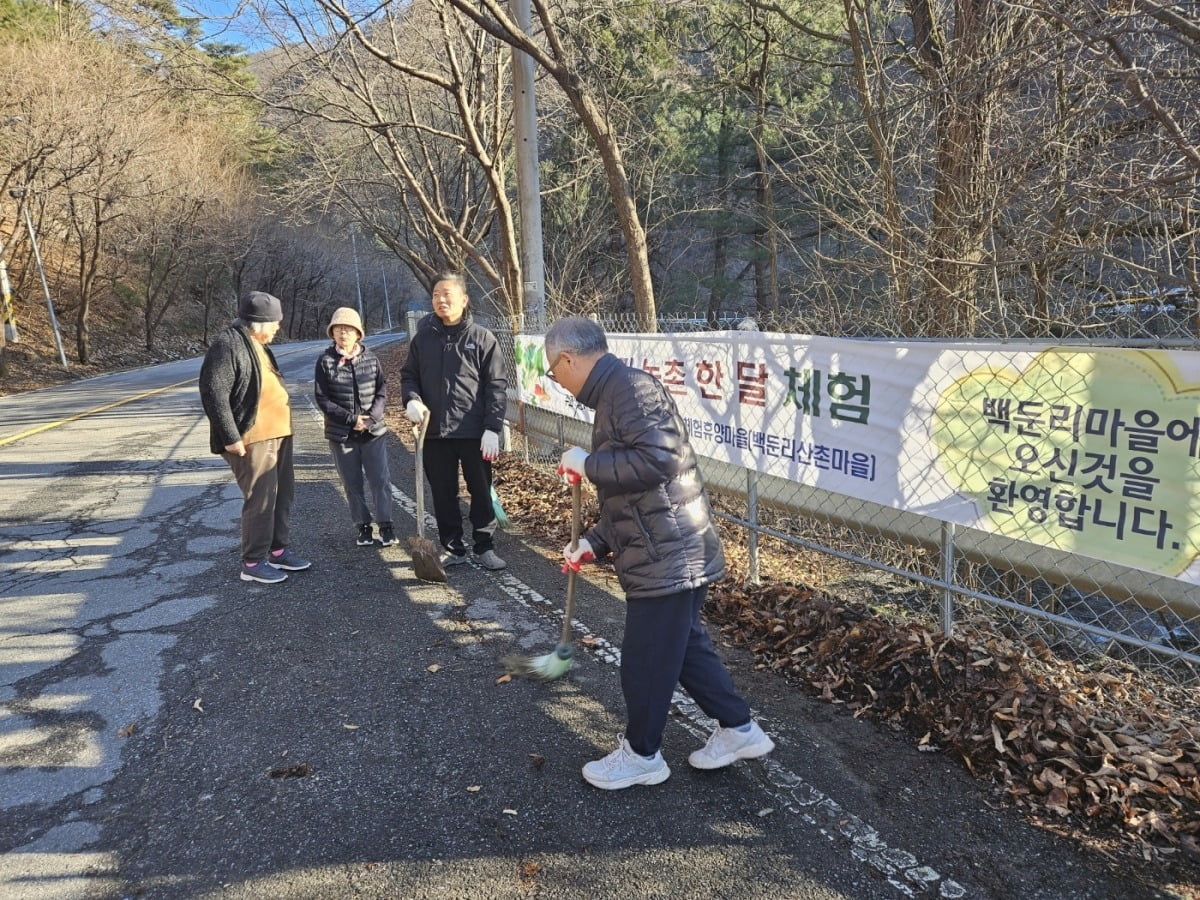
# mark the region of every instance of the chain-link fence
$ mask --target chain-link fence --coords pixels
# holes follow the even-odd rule
[[[1185,297],[1171,302],[1096,305],[1072,336],[1039,343],[1013,337],[997,341],[842,341],[845,345],[886,347],[895,360],[933,354],[943,369],[970,371],[984,357],[990,376],[1009,386],[1021,383],[1020,398],[1007,405],[961,378],[940,397],[913,395],[910,407],[935,418],[951,399],[960,401],[954,416],[942,416],[942,464],[960,477],[952,486],[973,494],[994,527],[965,526],[935,509],[887,503],[768,473],[708,455],[699,431],[692,434],[718,515],[744,529],[747,578],[796,577],[892,616],[919,616],[946,633],[963,621],[983,621],[1033,647],[1087,664],[1129,664],[1184,685],[1193,685],[1200,670],[1200,591],[1193,572],[1166,576],[1154,561],[1194,554],[1200,521],[1200,501],[1189,494],[1199,472],[1200,411],[1184,380],[1154,367],[1163,363],[1154,353],[1098,353],[1103,348],[1196,350],[1194,309],[1185,309]],[[518,399],[519,372],[514,369],[509,414],[516,449],[534,464],[554,465],[566,445],[591,445],[589,424]],[[775,341],[801,349],[819,338],[780,317],[766,324],[749,315],[685,315],[660,316],[659,335],[703,346],[710,335],[742,329],[752,341],[770,324]],[[497,320],[484,320],[497,332],[509,361],[518,359],[519,337]],[[761,551],[764,542],[783,548],[790,561],[784,571],[769,571]],[[602,321],[614,341],[635,330],[634,317],[611,316]],[[928,458],[914,458],[908,441],[894,446],[900,468],[927,465]],[[1118,390],[1119,405],[1080,391]],[[1088,548],[1087,554],[1070,547],[1072,530]],[[1038,430],[1064,438],[1038,444]],[[976,445],[947,465],[945,455]],[[911,418],[902,410],[894,417],[903,425]],[[968,430],[955,434],[951,421]]]

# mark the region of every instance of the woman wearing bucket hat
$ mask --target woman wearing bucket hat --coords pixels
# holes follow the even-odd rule
[[[388,430],[384,420],[386,397],[385,381],[379,358],[362,343],[364,332],[359,314],[352,307],[340,307],[334,311],[327,331],[333,342],[317,360],[314,376],[315,400],[324,417],[324,432],[349,503],[351,518],[355,525],[357,546],[375,545],[372,515],[365,489],[369,485],[376,521],[379,526],[379,542],[385,546],[399,543],[392,526],[392,503],[386,443],[382,438]]]

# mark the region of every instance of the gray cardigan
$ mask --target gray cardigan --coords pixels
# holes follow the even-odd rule
[[[210,451],[221,454],[226,446],[236,443],[255,423],[262,384],[262,374],[249,332],[242,320],[236,320],[214,338],[204,358],[199,377],[199,387],[202,403],[210,424]],[[277,371],[278,366],[270,349],[264,345],[267,357]]]

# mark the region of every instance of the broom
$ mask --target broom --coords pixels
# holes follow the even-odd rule
[[[423,448],[425,435],[430,418],[427,411],[421,422],[415,429],[415,454],[416,522],[417,534],[408,540],[415,576],[424,581],[445,583],[448,578],[439,557],[437,546],[424,536],[424,491]]]
[[[501,504],[501,500],[494,486],[490,486],[490,492],[493,512],[499,526],[500,527],[507,530],[511,527],[511,521]]]
[[[574,650],[570,640],[571,625],[576,589],[577,568],[566,562],[563,568],[568,576],[567,592],[562,626],[558,643],[552,652],[536,657],[528,657],[516,655],[507,657],[504,662],[507,670],[510,674],[542,681],[552,681],[564,675],[572,666]],[[581,530],[581,485],[577,478],[571,484],[572,510],[572,531],[571,550],[577,549]]]

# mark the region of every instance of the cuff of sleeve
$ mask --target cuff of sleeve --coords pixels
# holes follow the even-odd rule
[[[608,554],[608,548],[600,538],[596,535],[594,531],[588,531],[581,535],[581,541],[586,539],[592,549],[593,554],[598,559]]]

